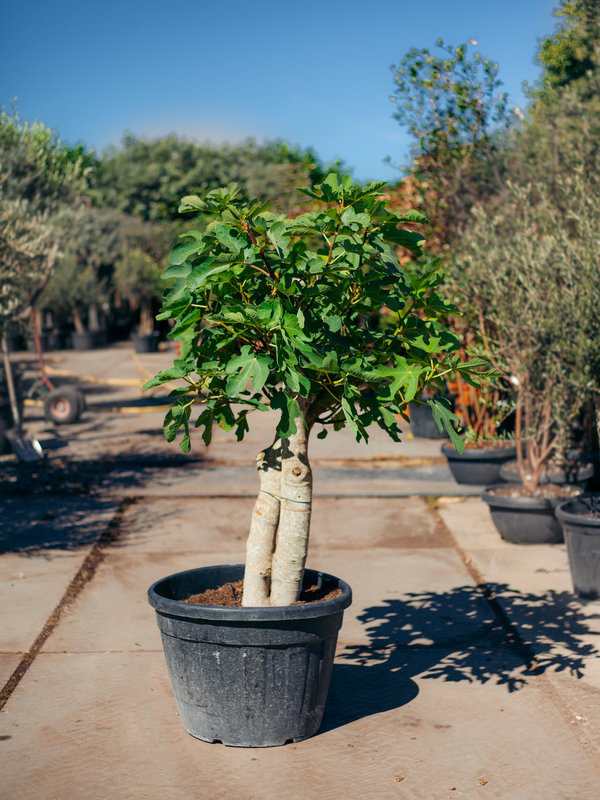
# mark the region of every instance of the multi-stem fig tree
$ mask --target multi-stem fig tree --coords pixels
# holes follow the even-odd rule
[[[172,280],[158,318],[175,320],[170,336],[182,344],[173,368],[160,372],[146,387],[181,379],[184,383],[171,393],[174,401],[165,418],[165,436],[170,442],[182,431],[181,449],[189,452],[192,409],[199,407],[195,427],[203,428],[203,441],[209,445],[214,422],[227,430],[235,429],[239,441],[248,429],[248,411],[274,409],[279,412],[273,442],[257,456],[260,485],[248,536],[243,606],[287,605],[298,600],[307,552],[312,496],[312,479],[307,449],[312,429],[321,437],[348,424],[358,440],[368,438],[367,427],[374,422],[399,442],[399,418],[428,385],[441,383],[448,373],[456,370],[475,383],[482,363],[462,364],[455,354],[459,343],[440,321],[454,311],[436,290],[442,279],[437,261],[427,262],[414,272],[401,268],[396,254],[402,247],[420,256],[423,236],[400,225],[427,222],[418,212],[397,213],[387,208],[383,182],[360,186],[331,174],[319,186],[301,190],[314,201],[314,210],[293,218],[271,213],[265,204],[239,202],[234,187],[211,191],[202,199],[194,195],[183,198],[179,211],[200,213],[201,229],[188,229],[173,250],[164,277]],[[455,417],[442,401],[430,400],[434,416],[460,447],[461,443],[451,424]]]

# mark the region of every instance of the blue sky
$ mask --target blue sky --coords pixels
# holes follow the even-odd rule
[[[312,146],[324,161],[342,157],[357,179],[395,180],[400,175],[382,161],[388,155],[396,163],[406,163],[410,139],[393,118],[391,64],[398,64],[409,47],[433,46],[439,36],[454,46],[474,38],[482,54],[500,63],[500,76],[516,105],[523,105],[522,80],[535,81],[539,71],[534,62],[538,39],[554,30],[556,0],[420,0],[383,0],[334,2],[330,0],[245,0],[194,0],[32,0],[4,5],[0,38],[0,105],[9,107],[13,98],[23,119],[44,121],[70,143],[81,141],[98,150],[120,141],[125,130],[151,138],[172,132],[201,141],[238,141],[249,136],[259,140],[280,138],[302,147]]]

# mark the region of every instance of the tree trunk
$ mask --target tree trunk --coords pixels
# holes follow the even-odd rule
[[[270,591],[272,562],[280,513],[281,475],[281,442],[276,439],[273,445],[260,453],[257,459],[257,468],[259,472],[260,488],[253,512],[250,530],[246,546],[246,558],[242,606],[270,606]]]
[[[140,302],[140,324],[139,333],[143,336],[152,334],[154,327],[151,305],[151,301],[145,298]]]
[[[270,604],[274,606],[288,605],[298,600],[301,590],[308,545],[312,499],[312,476],[307,453],[309,429],[302,414],[296,420],[297,432],[282,442],[281,479],[281,498],[277,541],[272,563]]]
[[[85,333],[85,328],[78,309],[73,306],[71,310],[74,326],[77,333]]]
[[[88,313],[89,329],[92,331],[96,331],[100,329],[99,320],[99,316],[97,304],[89,304]]]

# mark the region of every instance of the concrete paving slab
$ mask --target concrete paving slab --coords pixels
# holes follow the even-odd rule
[[[253,800],[360,798],[416,798],[420,800],[483,797],[517,800],[596,800],[598,770],[579,745],[575,730],[556,711],[543,692],[531,686],[510,694],[505,686],[466,680],[446,680],[422,670],[423,653],[408,658],[405,674],[370,665],[339,664],[322,734],[301,743],[270,749],[237,749],[199,742],[182,731],[160,653],[141,653],[133,655],[92,653],[40,655],[2,716],[2,767],[4,796],[30,800],[62,800],[67,796],[81,800],[149,798],[153,800],[178,800],[199,795],[215,800],[236,797]],[[446,650],[428,654],[426,661],[444,665]],[[352,713],[348,718],[349,690],[360,685],[361,691],[351,699]],[[35,718],[36,725],[23,723]]]
[[[126,510],[121,521],[118,547],[126,547],[128,553],[142,552],[161,553],[188,553],[190,559],[195,560],[199,554],[230,552],[229,558],[243,559],[254,502],[253,498],[167,497],[144,496]]]
[[[147,589],[155,581],[172,573],[199,566],[239,562],[226,553],[210,553],[201,558],[192,556],[188,553],[168,554],[115,552],[98,567],[94,580],[86,586],[79,596],[65,612],[59,624],[44,646],[43,652],[111,652],[161,651],[162,647],[154,613],[147,601]]]
[[[114,491],[123,486],[139,496],[175,494],[179,496],[234,496],[255,497],[260,487],[255,467],[190,461],[176,466],[133,463],[121,466],[117,463],[110,476]],[[313,492],[315,497],[358,496],[370,497],[451,496],[479,496],[484,487],[461,485],[454,481],[446,465],[391,469],[329,468],[314,467],[313,472]]]
[[[0,685],[3,686],[9,679],[22,659],[20,654],[6,653],[0,653]]]
[[[478,498],[470,498],[460,502],[453,502],[437,501],[437,508],[441,517],[451,532],[457,543],[462,549],[468,552],[475,548],[481,548],[483,543],[488,547],[502,546],[503,542],[492,521],[488,505]]]
[[[600,752],[600,670],[598,656],[600,644],[600,601],[582,601],[573,594],[565,544],[521,546],[504,541],[493,526],[487,505],[479,500],[468,500],[460,505],[439,504],[440,515],[477,570],[491,588],[508,618],[535,657],[536,666],[554,688],[571,719],[591,747]]]
[[[317,439],[315,435],[311,436],[309,456],[311,460],[328,459],[333,455],[338,459],[344,460],[421,458],[440,458],[443,440],[417,439],[413,436],[407,423],[400,421],[400,426],[403,432],[401,442],[395,442],[383,431],[374,425],[369,431],[369,442],[357,442],[349,428],[329,433],[325,439]],[[278,418],[277,412],[257,412],[248,415],[249,431],[241,443],[237,442],[234,433],[215,429],[212,442],[208,449],[209,457],[216,460],[238,460],[243,457],[248,459],[253,464],[258,452],[269,445],[273,440]]]
[[[128,508],[121,521],[120,543],[129,551],[166,552],[189,552],[192,558],[199,553],[230,551],[238,556],[243,555],[255,498],[166,497],[144,496]],[[438,526],[421,498],[388,498],[380,499],[359,497],[337,498],[318,497],[314,500],[311,524],[311,548],[340,548],[353,550],[368,547],[449,547],[448,535]]]
[[[46,622],[62,598],[67,587],[81,566],[91,546],[74,552],[51,550],[46,551],[42,554],[18,554],[6,553],[0,556],[0,613],[2,617],[2,632],[0,636],[0,651],[4,653],[15,652],[21,653],[27,652],[44,627]]]

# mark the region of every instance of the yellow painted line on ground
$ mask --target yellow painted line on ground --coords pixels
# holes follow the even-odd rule
[[[47,365],[45,370],[51,375],[72,378],[87,383],[92,383],[105,385],[126,386],[142,388],[145,381],[123,378],[105,378],[94,376],[83,375],[69,371],[55,368]]]
[[[111,407],[105,406],[99,407],[89,406],[89,410],[102,413],[140,413],[156,411],[168,411],[173,406],[168,405],[141,406]],[[43,407],[44,404],[42,400],[38,400],[31,398],[24,398],[24,404],[30,406]]]

